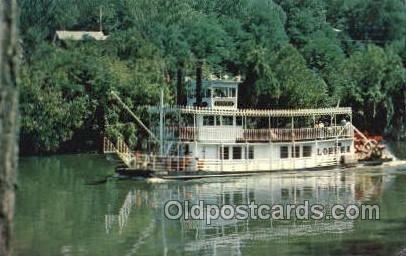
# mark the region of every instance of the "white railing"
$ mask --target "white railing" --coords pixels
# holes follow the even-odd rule
[[[115,144],[108,139],[104,137],[103,146],[103,152],[106,154],[116,154],[127,167],[141,170],[160,171],[164,171],[168,172],[175,171],[196,171],[197,161],[190,156],[159,156],[152,154],[145,154],[131,151],[130,149],[122,139],[117,139],[117,142]]]
[[[174,113],[191,114],[214,115],[224,115],[239,116],[272,117],[292,117],[321,116],[344,115],[351,115],[353,110],[349,107],[339,107],[311,109],[237,109],[239,110],[232,109],[228,109],[201,107],[197,107],[189,105],[187,106],[165,106],[165,113]],[[139,108],[145,108],[152,112],[159,113],[160,109],[156,106],[139,106]]]
[[[166,138],[177,138],[181,140],[188,141],[200,140],[201,141],[230,141],[253,142],[263,142],[270,141],[277,142],[310,140],[321,139],[353,137],[353,130],[352,126],[348,125],[346,126],[335,126],[319,128],[307,128],[285,129],[274,128],[270,129],[244,129],[240,127],[204,127],[200,128],[186,127],[174,127],[166,128]]]
[[[125,164],[128,166],[131,166],[131,163],[133,158],[133,154],[129,147],[126,144],[122,139],[117,139],[117,140],[116,144],[115,144],[105,137],[103,141],[103,151],[106,155],[107,154],[115,153],[123,162]]]
[[[305,140],[324,139],[333,138],[340,137],[338,138],[348,137],[352,137],[352,127],[347,125],[348,126],[335,126],[319,128],[309,128],[287,129],[270,129],[270,139],[273,141],[298,141]]]
[[[114,144],[108,139],[105,137],[104,136],[103,145],[103,153],[116,153],[116,149]]]
[[[193,157],[189,156],[161,156],[135,153],[135,161],[133,165],[133,169],[134,168],[142,170],[147,170],[159,172],[181,172],[196,171],[197,161]]]

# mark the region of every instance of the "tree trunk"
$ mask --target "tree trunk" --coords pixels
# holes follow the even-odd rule
[[[16,16],[17,9],[16,0],[2,0],[0,3],[0,255],[11,255],[11,231],[14,208],[14,198],[15,200],[14,190],[16,175],[18,146],[17,148],[18,120],[18,102],[17,79],[17,39]]]
[[[203,62],[201,61],[197,61],[196,68],[196,106],[202,106],[202,70]]]

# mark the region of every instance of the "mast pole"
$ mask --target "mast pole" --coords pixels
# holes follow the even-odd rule
[[[148,128],[134,112],[127,106],[115,92],[111,91],[110,93],[124,109],[125,110],[130,114],[145,131],[155,140],[158,141],[158,139],[152,131],[148,129]]]
[[[159,138],[160,152],[160,156],[164,155],[163,154],[164,149],[163,147],[164,142],[163,144],[164,131],[164,126],[163,122],[164,116],[163,109],[164,105],[164,101],[163,96],[164,98],[164,93],[163,88],[161,88],[160,97],[160,119],[159,134]]]

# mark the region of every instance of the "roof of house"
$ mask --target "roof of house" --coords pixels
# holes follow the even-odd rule
[[[84,40],[88,38],[96,40],[106,40],[108,36],[104,35],[105,34],[101,31],[67,31],[59,30],[61,31],[56,31],[56,35],[54,36],[60,40],[70,40],[79,41]]]

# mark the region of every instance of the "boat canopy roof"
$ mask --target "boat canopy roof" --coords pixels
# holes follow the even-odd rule
[[[352,115],[352,109],[349,107],[318,108],[316,109],[236,109],[238,110],[228,109],[209,108],[203,107],[192,107],[164,106],[164,113],[177,113],[188,114],[209,115],[241,116],[262,117],[292,117],[307,116],[340,115]],[[159,107],[151,106],[147,109],[153,112],[159,112]]]

